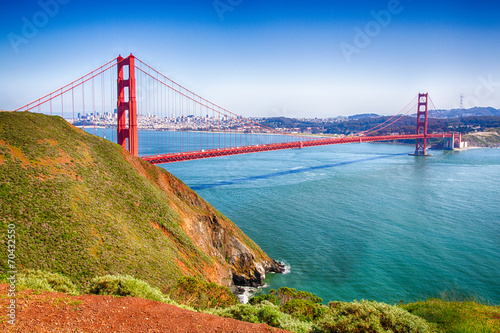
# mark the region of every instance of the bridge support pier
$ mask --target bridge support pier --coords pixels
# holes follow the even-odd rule
[[[468,146],[467,142],[463,141],[462,140],[462,134],[460,133],[453,133],[452,136],[444,139],[443,148],[445,150],[450,150],[463,149],[468,147]]]
[[[455,134],[453,134],[452,137],[446,138],[444,138],[443,147],[444,150],[448,150],[453,151],[454,149],[455,143],[454,145],[455,139]]]
[[[138,156],[138,143],[137,120],[136,92],[135,71],[135,59],[132,54],[126,58],[119,56],[117,59],[118,62],[117,67],[118,71],[117,88],[117,94],[118,98],[117,105],[117,116],[118,120],[117,135],[117,143],[129,151],[133,156]],[[124,79],[124,67],[128,66],[128,78]],[[128,92],[127,100],[125,97],[127,90]]]
[[[462,135],[461,133],[457,133],[455,137],[454,144],[455,148],[463,149],[468,147],[468,143],[462,140]]]

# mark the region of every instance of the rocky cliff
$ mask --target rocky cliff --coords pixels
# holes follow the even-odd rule
[[[28,113],[0,112],[0,211],[1,227],[0,233],[4,234],[7,224],[15,224],[17,233],[16,254],[17,265],[21,269],[40,269],[64,274],[83,285],[96,276],[108,274],[129,274],[162,288],[172,286],[180,275],[194,276],[226,286],[234,285],[254,286],[261,285],[267,271],[281,272],[282,267],[268,256],[233,223],[190,189],[181,181],[163,169],[149,164],[125,151],[117,145],[73,127],[60,118]],[[6,270],[6,261],[2,260],[2,271]]]

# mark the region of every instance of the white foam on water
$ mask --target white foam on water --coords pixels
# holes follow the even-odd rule
[[[245,304],[247,304],[249,300],[260,288],[248,287],[238,287],[239,290],[243,290],[243,293],[237,293],[236,295],[240,303]]]

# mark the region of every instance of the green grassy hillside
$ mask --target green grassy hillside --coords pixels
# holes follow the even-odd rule
[[[231,222],[171,174],[130,155],[119,146],[108,141],[88,134],[70,125],[61,118],[25,112],[0,112],[0,235],[6,235],[7,224],[16,224],[16,263],[19,269],[37,269],[64,274],[80,285],[86,285],[93,277],[109,274],[129,274],[162,288],[173,285],[181,275],[194,276],[229,286],[234,274],[252,274],[260,264],[269,270],[275,263]],[[246,272],[237,272],[240,256],[253,258],[243,268]],[[6,271],[6,251],[2,251],[1,270]],[[6,250],[6,237],[1,237],[0,246]],[[240,244],[235,251],[234,244]]]

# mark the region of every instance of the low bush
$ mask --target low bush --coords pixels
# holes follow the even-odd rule
[[[67,277],[61,274],[48,272],[39,270],[29,270],[23,273],[17,275],[17,282],[19,287],[29,289],[60,292],[66,293],[72,295],[80,295],[79,290],[77,286]]]
[[[268,294],[264,294],[259,296],[254,297],[249,300],[249,304],[255,305],[263,303],[265,301],[267,301],[273,304],[278,306],[280,303],[280,302],[279,298],[275,295]]]
[[[321,317],[327,308],[327,307],[321,304],[315,303],[311,300],[299,299],[294,299],[289,301],[281,308],[282,312],[289,314],[293,317],[303,321],[311,322],[316,320]]]
[[[105,276],[97,277],[92,280],[90,285],[86,291],[90,294],[102,295],[125,296],[138,297],[160,302],[171,303],[167,296],[166,298],[159,289],[153,287],[146,282],[127,275],[107,275]]]
[[[335,333],[363,333],[367,332],[374,333],[385,333],[389,332],[408,333],[427,333],[436,332],[435,327],[431,325],[421,318],[413,315],[407,311],[395,306],[372,301],[350,302],[333,302],[329,303],[328,309],[322,318],[317,321],[316,332]]]
[[[282,287],[277,290],[273,289],[270,290],[270,294],[277,296],[280,302],[280,305],[284,305],[289,301],[294,299],[298,299],[309,300],[315,303],[322,303],[323,300],[319,297],[311,293],[303,291],[298,291],[295,289],[286,287]]]
[[[311,332],[313,327],[311,323],[307,323],[294,318],[287,314],[281,312],[279,307],[267,301],[263,301],[262,303],[256,305],[244,304],[240,304],[224,309],[213,310],[211,313],[222,317],[234,319],[252,323],[264,323],[270,326],[287,330],[292,332],[301,333]]]
[[[231,306],[238,303],[237,297],[226,287],[217,285],[216,283],[205,282],[193,277],[181,277],[173,288],[169,292],[171,299],[177,302],[194,308],[200,310],[211,308],[222,308]]]

